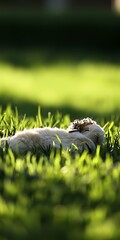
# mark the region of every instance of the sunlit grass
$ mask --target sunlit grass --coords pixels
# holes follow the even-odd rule
[[[119,129],[117,119],[115,119],[117,125],[113,122],[107,124],[105,128],[106,135],[106,139],[102,147],[98,147],[94,156],[87,153],[71,152],[68,148],[65,152],[61,147],[60,151],[51,150],[48,152],[41,151],[38,155],[37,149],[33,156],[29,153],[24,156],[14,156],[13,152],[8,148],[0,149],[0,238],[11,240],[22,239],[26,240],[39,239],[63,239],[68,240],[72,239],[79,240],[80,236],[83,240],[96,239],[119,239],[120,235],[119,227],[120,216],[119,212],[120,206],[120,157],[120,141],[118,133]],[[20,117],[18,112],[13,112],[9,106],[4,113],[1,109],[0,118],[0,133],[1,137],[7,135],[12,135],[17,131],[26,128],[45,126],[56,126],[65,128],[70,123],[70,119],[68,115],[64,116],[57,114],[53,116],[49,113],[47,118],[42,118],[39,107],[36,117],[28,118],[24,116]],[[118,136],[118,141],[115,140]]]
[[[120,219],[119,209],[120,205],[120,192],[119,188],[120,180],[120,170],[119,155],[120,153],[119,142],[114,143],[116,136],[116,129],[120,130],[112,123],[106,127],[106,137],[109,138],[102,147],[98,147],[94,157],[85,152],[80,155],[77,151],[74,155],[71,151],[52,151],[48,154],[43,152],[39,157],[36,157],[37,152],[32,157],[30,153],[23,157],[15,156],[10,149],[1,149],[0,156],[0,235],[1,239],[21,239],[32,240],[34,236],[37,239],[43,238],[48,239],[61,239],[61,235],[65,240],[73,239],[78,240],[80,235],[84,239],[119,239],[120,233],[118,226]],[[4,113],[1,112],[0,118],[1,122],[0,127],[0,134],[11,134],[19,129],[30,127],[39,126],[39,121],[42,121],[43,127],[46,122],[48,126],[54,126],[56,121],[58,126],[66,127],[70,120],[68,116],[63,116],[58,115],[54,116],[49,115],[47,119],[43,119],[39,110],[35,118],[20,118],[18,112],[14,113],[9,106]]]
[[[66,105],[71,106],[77,108],[85,109],[89,109],[93,110],[97,112],[108,112],[113,110],[119,108],[119,99],[120,77],[120,68],[119,63],[116,67],[114,64],[101,63],[91,62],[82,61],[75,64],[71,64],[66,62],[55,63],[50,65],[43,65],[39,64],[36,66],[32,66],[27,68],[20,66],[15,66],[11,64],[1,63],[0,66],[0,93],[20,99],[28,100],[42,104],[54,106],[68,104]]]
[[[14,156],[13,152],[8,148],[0,149],[0,240],[31,240],[35,239],[64,240],[91,240],[95,239],[102,240],[115,240],[120,239],[120,232],[119,228],[120,218],[120,159],[119,112],[117,117],[113,116],[113,121],[106,122],[105,117],[99,119],[99,123],[102,127],[106,123],[105,132],[105,141],[102,147],[98,147],[94,156],[84,152],[82,154],[71,152],[70,149],[57,151],[53,150],[45,151],[35,151],[33,156],[29,153],[25,156]],[[10,61],[0,61],[0,93],[4,100],[4,96],[15,98],[19,100],[28,100],[31,102],[51,106],[69,106],[74,108],[92,111],[99,113],[109,112],[119,108],[120,71],[119,64],[116,65],[112,63],[91,61],[84,60],[75,62],[65,61],[55,61],[48,64],[40,61],[35,62],[36,58],[29,56],[31,63],[27,65],[21,64],[15,64]],[[16,107],[15,112],[8,106],[4,113],[1,105],[0,112],[0,137],[13,135],[16,131],[41,126],[59,127],[66,128],[71,120],[68,113],[61,115],[58,111],[54,116],[49,112],[47,117],[42,116],[39,107],[37,116],[32,117],[20,116]],[[18,54],[17,59],[20,59]]]

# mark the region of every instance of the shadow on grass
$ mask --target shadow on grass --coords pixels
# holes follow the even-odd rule
[[[50,111],[53,115],[54,114],[58,112],[63,115],[69,115],[71,120],[73,120],[77,118],[81,119],[85,117],[89,117],[93,118],[97,121],[99,122],[99,121],[104,119],[104,122],[111,121],[116,121],[117,124],[120,120],[120,109],[115,109],[115,110],[111,112],[107,112],[99,113],[94,111],[81,109],[77,109],[68,105],[53,106],[40,104],[41,103],[34,103],[29,101],[21,100],[3,95],[4,96],[0,96],[0,106],[1,106],[3,111],[5,111],[7,106],[10,105],[14,111],[16,107],[17,107],[19,115],[23,115],[26,114],[26,116],[30,117],[34,117],[37,115],[38,111],[38,106],[42,107],[41,108],[41,113],[43,118],[49,117],[48,116],[48,114]]]
[[[66,63],[71,64],[77,64],[84,61],[91,62],[115,64],[119,64],[120,62],[120,52],[118,51],[111,51],[103,49],[103,51],[94,48],[94,50],[92,49],[85,49],[74,47],[75,48],[59,47],[48,47],[44,48],[35,48],[31,49],[27,48],[4,48],[0,49],[0,62],[2,63],[6,63],[12,65],[16,67],[22,67],[27,68],[36,66],[49,65],[58,64],[62,63],[62,64]]]

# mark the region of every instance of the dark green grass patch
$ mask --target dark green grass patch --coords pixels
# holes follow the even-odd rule
[[[1,150],[0,165],[0,239],[7,239],[11,240],[22,239],[26,240],[39,239],[63,239],[67,240],[92,239],[120,239],[120,233],[119,227],[120,217],[120,153],[119,126],[118,120],[115,125],[114,121],[109,123],[105,126],[106,139],[102,147],[98,147],[94,157],[84,152],[80,156],[79,152],[74,154],[69,151],[50,151],[48,154],[42,151],[40,156],[36,158],[37,151],[32,157],[29,152],[25,157],[15,156],[11,150],[6,148]],[[9,106],[4,114],[1,109],[0,122],[0,132],[1,136],[12,135],[18,130],[26,128],[44,126],[56,126],[66,128],[70,120],[69,116],[62,116],[58,113],[54,115],[49,114],[47,118],[42,117],[39,110],[37,116],[33,118],[20,117],[17,109],[13,112]],[[101,123],[104,122],[104,118]]]

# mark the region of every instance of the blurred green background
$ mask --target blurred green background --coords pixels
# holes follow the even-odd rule
[[[49,157],[42,155],[39,161],[33,156],[20,157],[16,158],[10,150],[6,152],[0,150],[0,240],[4,240],[51,239],[77,240],[82,239],[111,239],[116,240],[120,239],[119,225],[120,221],[120,181],[119,146],[118,125],[120,120],[120,29],[119,0],[110,1],[86,0],[81,1],[73,0],[43,0],[9,1],[0,1],[0,106],[5,110],[8,105],[18,108],[19,113],[28,115],[18,119],[18,113],[16,109],[15,115],[8,106],[6,114],[1,113],[1,137],[6,131],[10,136],[19,129],[27,128],[39,125],[41,118],[38,105],[41,106],[42,117],[45,116],[43,126],[58,121],[60,126],[65,128],[70,120],[68,116],[72,119],[88,116],[96,119],[102,126],[109,120],[106,140],[102,149],[98,148],[94,157],[86,153],[74,156],[65,151],[62,156],[57,152]],[[52,115],[57,111],[61,112],[63,116],[58,114]],[[37,116],[30,119],[29,116]]]
[[[65,1],[44,1],[26,2],[12,1],[11,7],[9,3],[1,3],[0,18],[0,27],[1,31],[0,42],[0,105],[4,108],[9,104],[16,106],[21,114],[35,115],[39,104],[42,109],[42,114],[46,115],[48,111],[54,113],[58,110],[64,114],[70,114],[71,118],[88,116],[93,117],[99,117],[103,116],[107,118],[115,114],[119,115],[120,111],[119,106],[120,72],[120,16],[118,12],[112,9],[116,7],[116,2],[107,1],[105,3],[91,2],[91,6],[87,1],[77,1],[68,3]]]

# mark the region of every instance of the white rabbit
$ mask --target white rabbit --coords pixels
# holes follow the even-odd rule
[[[29,151],[33,152],[33,149],[41,149],[39,148],[45,149],[54,147],[59,148],[62,146],[64,149],[71,148],[76,148],[73,146],[75,146],[81,151],[86,150],[90,152],[94,152],[96,148],[97,144],[102,144],[104,139],[104,130],[94,121],[89,118],[86,118],[82,120],[74,120],[66,130],[63,129],[46,127],[42,128],[36,128],[20,131],[18,132],[13,136],[6,138],[2,138],[1,141],[1,147],[5,147],[6,142],[11,149],[12,149],[14,153],[25,154]]]

